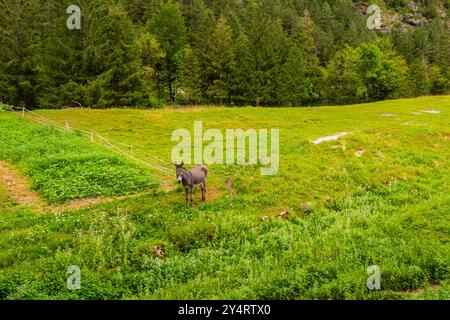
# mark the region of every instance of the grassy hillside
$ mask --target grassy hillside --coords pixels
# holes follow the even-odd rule
[[[449,298],[450,252],[449,246],[450,180],[450,97],[432,97],[352,106],[296,109],[204,108],[151,110],[90,110],[38,111],[55,120],[68,121],[71,127],[96,130],[110,139],[137,146],[168,161],[173,144],[170,140],[172,130],[180,128],[192,129],[194,120],[203,120],[203,128],[280,128],[280,170],[278,176],[262,177],[257,166],[211,166],[209,202],[184,209],[183,192],[179,189],[164,193],[111,202],[78,210],[37,214],[33,209],[20,206],[2,208],[0,220],[0,298],[12,299],[73,298],[80,299],[135,298],[144,299],[167,298],[199,299],[204,298],[235,299],[393,299]],[[370,291],[366,288],[367,268],[372,264],[381,268],[382,291]],[[71,291],[66,289],[67,269],[71,265],[79,265],[82,271],[81,290]],[[346,131],[349,135],[338,140],[315,145],[310,140]],[[236,195],[230,195],[225,184],[230,178]],[[288,211],[290,215],[279,217],[280,211]],[[423,110],[439,110],[441,113],[427,113]],[[17,120],[3,118],[1,123]],[[11,156],[21,151],[10,150]]]

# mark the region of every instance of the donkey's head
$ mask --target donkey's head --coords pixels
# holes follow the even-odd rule
[[[176,171],[176,175],[178,183],[181,183],[183,178],[183,174],[185,171],[184,166],[184,162],[180,163],[182,164],[176,164],[175,162]]]

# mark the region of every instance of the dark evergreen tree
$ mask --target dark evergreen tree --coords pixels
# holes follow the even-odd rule
[[[182,103],[196,104],[202,102],[201,85],[201,81],[200,66],[199,61],[194,50],[190,46],[186,46],[184,54],[183,67],[179,89],[177,94],[178,100]]]
[[[309,82],[305,75],[304,64],[302,56],[302,50],[298,47],[296,43],[292,43],[288,52],[286,60],[282,68],[281,78],[279,79],[278,96],[278,103],[282,105],[295,106],[301,106],[308,97],[310,87]]]
[[[215,29],[210,39],[205,57],[207,67],[204,73],[204,82],[208,84],[206,87],[206,94],[211,100],[221,104],[225,101],[230,102],[230,90],[233,76],[232,72],[234,68],[235,60],[235,55],[231,29],[227,24],[226,18],[221,14]]]
[[[178,84],[181,74],[184,49],[186,45],[186,29],[183,18],[180,11],[180,5],[170,0],[165,3],[161,2],[157,12],[149,23],[149,31],[153,33],[160,44],[165,54],[164,58],[160,59],[156,65],[157,78],[158,84],[159,94],[161,98],[167,98],[169,102],[174,102]]]
[[[89,44],[89,52],[92,54],[90,58],[95,64],[95,70],[98,74],[94,79],[89,81],[86,85],[85,94],[86,96],[85,101],[88,106],[94,105],[98,107],[125,106],[151,106],[151,101],[150,90],[146,76],[146,70],[142,63],[142,59],[138,44],[136,42],[137,36],[132,23],[125,10],[121,5],[107,5],[102,8],[102,14],[100,19],[96,22],[98,27],[93,33],[93,39]]]

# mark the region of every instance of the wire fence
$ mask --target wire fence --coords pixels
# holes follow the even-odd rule
[[[64,124],[46,117],[28,109],[16,107],[11,107],[15,113],[21,113],[22,118],[28,118],[36,122],[52,126],[64,131],[75,132],[79,133],[88,137],[91,143],[96,142],[116,153],[131,159],[145,166],[150,168],[164,176],[173,177],[173,172],[169,170],[172,164],[166,161],[130,144],[110,140],[101,135],[97,132],[93,130],[87,131],[82,129],[69,126],[68,121]]]

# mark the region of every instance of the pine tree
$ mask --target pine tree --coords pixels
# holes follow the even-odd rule
[[[415,59],[419,58],[420,59],[429,59],[430,53],[431,55],[431,50],[432,50],[428,32],[423,26],[420,27],[412,31],[411,37],[412,37],[413,44],[412,48],[413,48],[412,54],[413,53]]]
[[[252,58],[251,53],[249,46],[249,39],[245,34],[242,29],[234,43],[235,59],[236,63],[234,64],[234,68],[232,72],[232,81],[230,89],[230,95],[233,101],[238,104],[243,104],[252,102],[249,94],[251,86],[250,75],[252,73],[251,62]]]
[[[305,71],[305,77],[308,79],[309,85],[307,92],[307,103],[315,103],[319,97],[319,91],[318,86],[320,78],[320,71],[319,67],[320,61],[317,52],[318,52],[314,36],[314,23],[310,17],[308,9],[305,9],[300,20],[299,31],[296,37],[296,40],[299,46],[304,49],[302,51],[303,63]]]
[[[410,91],[411,96],[419,96],[428,95],[430,92],[432,84],[429,75],[429,66],[424,58],[418,59],[412,62],[409,66],[408,81],[409,81]]]
[[[177,89],[177,85],[181,75],[182,67],[183,54],[186,43],[186,30],[183,18],[181,14],[179,4],[170,0],[165,3],[161,2],[157,12],[149,23],[149,31],[154,34],[165,53],[165,57],[161,59],[156,65],[159,93],[161,98],[168,98],[169,102],[174,102]]]
[[[157,95],[152,92],[157,89],[156,78],[156,70],[155,70],[157,62],[165,57],[165,55],[155,37],[151,34],[143,30],[136,42],[136,45],[139,51],[144,72],[147,83],[151,89],[152,93],[152,97]]]
[[[206,89],[206,93],[209,98],[222,104],[225,100],[229,99],[230,89],[232,81],[232,73],[235,62],[235,56],[231,29],[227,24],[226,18],[222,15],[217,22],[216,27],[210,39],[206,55],[206,60],[207,68],[204,75],[205,81],[209,84]]]
[[[195,54],[195,52],[190,46],[186,46],[184,54],[183,67],[180,85],[178,92],[178,95],[183,103],[195,104],[201,102],[201,89],[200,68],[198,59]]]
[[[334,44],[333,24],[335,17],[329,4],[326,0],[322,5],[320,10],[317,13],[317,22],[314,34],[314,36],[317,48],[317,54],[319,57],[321,64],[329,61],[334,54],[336,50]]]
[[[146,69],[142,64],[141,52],[137,43],[134,29],[131,21],[126,12],[121,5],[110,5],[103,8],[103,16],[96,22],[99,27],[92,35],[94,40],[90,44],[92,56],[91,58],[95,64],[98,75],[86,85],[86,104],[93,105],[99,107],[122,106],[149,106],[151,103],[149,88],[145,73]]]
[[[112,106],[129,105],[152,106],[167,102],[194,103],[200,102],[265,105],[299,105],[324,103],[335,101],[340,103],[375,100],[393,97],[429,94],[446,94],[450,91],[450,39],[447,21],[439,10],[445,1],[417,1],[418,10],[425,18],[418,27],[404,28],[404,24],[388,33],[383,33],[382,38],[392,40],[394,47],[390,48],[375,38],[382,33],[368,31],[365,25],[367,16],[362,14],[356,2],[351,0],[273,0],[129,0],[80,0],[76,3],[81,9],[81,30],[69,30],[66,26],[68,4],[53,0],[0,0],[0,100],[7,103],[36,108],[56,108],[66,106]],[[403,1],[386,1],[383,9],[401,8],[402,13],[410,10]],[[405,58],[409,66],[409,81],[405,81]],[[221,29],[217,29],[219,22],[224,22]]]
[[[282,79],[281,77],[278,93],[278,101],[281,105],[296,106],[302,105],[304,100],[308,97],[308,82],[305,77],[302,55],[302,50],[294,42],[290,48],[285,62],[282,69]]]
[[[429,61],[433,63],[437,66],[442,70],[448,74],[450,71],[450,31],[448,26],[445,21],[443,22],[437,20],[432,23],[430,27],[430,41],[431,45],[430,52],[430,57]],[[447,79],[450,81],[450,78]]]
[[[415,52],[414,42],[411,31],[405,32],[401,30],[394,30],[391,36],[393,45],[398,52],[405,58],[408,63],[412,63],[413,61],[417,59]]]
[[[279,84],[278,81],[282,65],[286,55],[286,36],[280,22],[273,19],[263,10],[261,5],[256,4],[249,8],[247,32],[248,42],[248,49],[249,81],[250,85],[246,94],[248,101],[253,102],[256,106],[263,105],[273,105],[277,102],[275,99]]]

